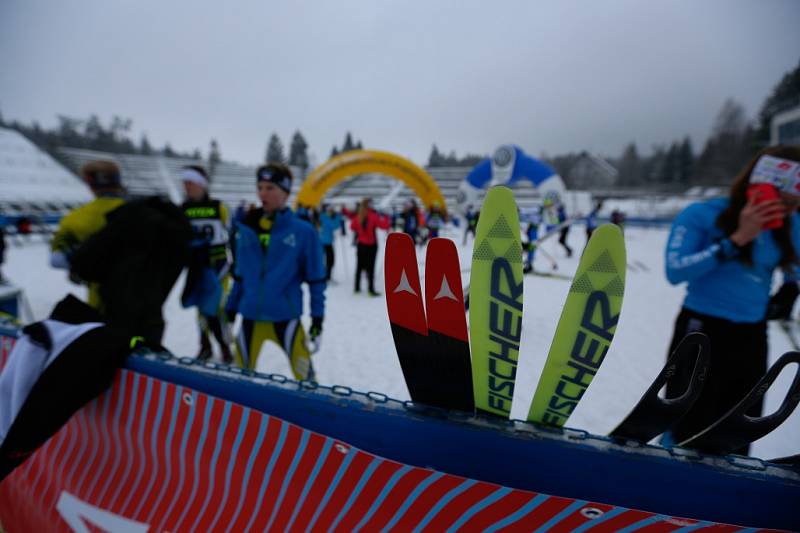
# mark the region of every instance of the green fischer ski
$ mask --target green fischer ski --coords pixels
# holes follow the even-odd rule
[[[563,309],[546,362],[529,410],[528,421],[563,427],[577,405],[606,356],[615,332],[623,299],[626,270],[626,256],[623,235],[619,227],[612,224],[605,224],[595,230],[583,253]]]
[[[470,300],[469,309],[473,386],[476,410],[508,418],[510,411],[514,389],[521,332],[523,304],[523,286],[522,253],[518,212],[512,191],[506,187],[498,186],[490,189],[481,208],[476,234],[470,277]]]

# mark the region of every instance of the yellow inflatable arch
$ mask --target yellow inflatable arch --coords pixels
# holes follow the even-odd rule
[[[436,202],[443,210],[447,210],[444,198],[434,179],[416,164],[404,158],[389,152],[370,150],[353,150],[333,157],[310,173],[298,193],[295,203],[310,207],[318,206],[328,189],[343,180],[354,175],[370,173],[377,173],[391,177],[401,181],[414,191],[428,209]]]

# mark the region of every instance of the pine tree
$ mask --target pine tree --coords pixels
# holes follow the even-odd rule
[[[215,139],[211,139],[210,146],[208,158],[208,170],[209,178],[212,180],[216,173],[217,167],[221,162],[222,160],[221,154],[218,143]]]
[[[346,134],[344,143],[341,151],[346,152],[350,151],[354,149],[354,145],[351,133],[348,131]]]
[[[642,166],[637,149],[636,144],[632,142],[626,146],[620,158],[618,166],[619,168],[619,184],[624,187],[630,187],[638,185],[642,182]]]
[[[169,142],[167,142],[162,150],[162,154],[166,157],[175,157],[176,155]]]
[[[681,143],[679,152],[678,179],[681,184],[688,185],[690,182],[693,171],[695,157],[693,151],[690,138],[686,136]]]
[[[265,158],[265,163],[280,163],[285,164],[286,160],[282,143],[276,133],[273,133],[270,137],[267,148]]]
[[[335,157],[335,156],[339,155],[339,151],[336,146],[333,146],[331,150],[330,157],[331,158]]]
[[[289,164],[304,169],[308,168],[309,164],[307,152],[308,145],[302,134],[298,131],[296,131],[293,136],[290,147],[289,156]]]
[[[438,167],[442,166],[443,157],[439,151],[437,145],[433,144],[431,152],[429,156],[428,165],[430,167]]]
[[[796,106],[800,104],[800,61],[797,66],[792,70],[786,73],[780,81],[776,84],[768,98],[764,102],[759,112],[759,117],[758,128],[756,132],[756,139],[760,144],[765,145],[769,142],[771,123],[772,119],[776,114]]]
[[[142,134],[140,141],[139,153],[143,155],[152,155],[153,151],[152,147],[148,139],[146,134]]]

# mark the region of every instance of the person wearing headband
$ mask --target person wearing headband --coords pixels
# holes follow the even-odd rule
[[[237,361],[244,369],[255,370],[258,356],[264,341],[274,341],[287,355],[294,377],[299,380],[315,380],[315,374],[310,355],[319,350],[325,307],[326,271],[322,246],[313,224],[299,218],[287,205],[292,185],[291,170],[284,164],[270,163],[257,168],[256,185],[261,207],[248,212],[236,228],[234,284],[226,304],[228,319],[232,321],[236,314],[242,314],[242,324],[237,337],[236,348]],[[305,330],[301,320],[303,312],[303,282],[309,286],[311,323],[307,344]]]
[[[87,162],[81,169],[80,175],[95,197],[92,201],[69,212],[60,220],[59,225],[51,240],[50,265],[55,268],[70,271],[72,262],[72,256],[76,249],[91,236],[105,227],[107,214],[119,207],[125,202],[125,190],[122,184],[119,166],[114,161],[96,160]],[[101,306],[97,283],[88,283],[88,302],[95,310]]]
[[[211,335],[217,342],[224,363],[232,363],[230,326],[227,322],[223,307],[223,296],[227,289],[230,266],[229,239],[227,230],[229,222],[228,211],[224,203],[209,196],[209,181],[207,172],[202,166],[188,165],[181,168],[181,177],[186,195],[186,199],[181,207],[193,228],[192,252],[181,301],[184,308],[197,307],[200,336],[200,348],[196,358],[200,360],[210,360],[213,354]]]
[[[711,342],[710,364],[700,398],[666,438],[666,444],[678,443],[695,435],[716,421],[746,396],[767,370],[767,315],[773,271],[782,270],[786,279],[797,285],[800,250],[800,216],[796,213],[800,202],[800,146],[773,146],[762,150],[750,160],[734,180],[728,196],[691,204],[674,219],[665,252],[667,278],[671,284],[687,283],[684,302],[676,321],[668,357],[687,333],[698,331],[707,335]],[[694,364],[693,360],[676,369],[678,378],[667,385],[667,398],[674,398],[685,393]],[[748,415],[759,416],[763,406],[758,403]],[[699,451],[718,454],[717,449],[705,447]],[[747,454],[750,446],[745,446],[734,453]]]

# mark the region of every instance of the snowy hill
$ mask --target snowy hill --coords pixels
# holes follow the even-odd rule
[[[45,206],[49,204],[57,208],[72,207],[89,201],[92,197],[88,187],[74,175],[18,132],[0,127],[0,204],[4,204],[4,209],[18,210],[31,205],[38,206]]]

